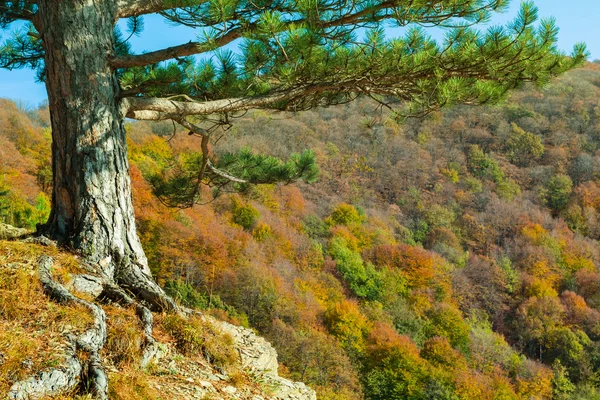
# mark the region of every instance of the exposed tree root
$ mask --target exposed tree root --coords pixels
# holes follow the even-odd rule
[[[133,294],[138,299],[146,304],[153,311],[165,311],[172,312],[180,310],[177,305],[162,289],[153,279],[153,278],[145,273],[142,268],[129,261],[116,271],[114,279],[119,286]]]
[[[78,297],[71,293],[69,289],[53,279],[51,271],[54,261],[50,256],[42,256],[38,261],[38,274],[44,290],[51,299],[58,303],[73,303],[83,305],[91,311],[94,317],[94,326],[77,337],[69,336],[70,345],[67,351],[67,359],[64,366],[41,373],[14,384],[11,388],[8,398],[16,400],[32,399],[56,395],[74,390],[78,385],[86,391],[91,393],[99,400],[108,400],[108,380],[99,354],[105,343],[107,335],[106,316],[101,306]],[[141,267],[131,262],[126,262],[115,269],[114,277],[105,275],[106,268],[87,264],[83,259],[82,266],[91,273],[102,276],[78,275],[74,281],[85,281],[86,290],[100,302],[112,302],[125,306],[134,306],[142,325],[145,339],[141,361],[141,368],[145,367],[160,353],[160,348],[153,336],[153,311],[183,312],[177,305]],[[48,246],[57,246],[57,243],[43,236],[33,235],[23,235],[12,239]],[[91,283],[102,290],[100,294],[91,292]],[[86,354],[85,362],[78,356],[82,351]],[[78,283],[73,287],[78,288]]]
[[[58,394],[71,390],[84,379],[95,397],[99,400],[108,400],[108,382],[99,353],[106,340],[106,317],[103,309],[99,306],[77,297],[62,285],[53,279],[51,272],[53,264],[53,258],[46,256],[41,256],[38,262],[38,274],[44,290],[50,298],[59,303],[73,303],[83,305],[91,311],[94,317],[94,326],[77,337],[70,337],[71,345],[68,361],[65,367],[42,373],[23,381],[18,382],[13,385],[9,393],[9,399],[29,399]],[[80,351],[87,353],[89,359],[84,362],[76,355]]]
[[[141,362],[141,367],[144,368],[156,357],[159,350],[158,344],[153,336],[153,317],[152,313],[149,309],[132,298],[120,287],[114,284],[104,284],[104,290],[99,297],[99,300],[104,301],[110,301],[125,306],[135,306],[136,310],[136,313],[142,324],[145,338],[145,342]]]

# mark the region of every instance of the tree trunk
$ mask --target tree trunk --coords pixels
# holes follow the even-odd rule
[[[98,266],[107,278],[114,279],[157,308],[174,306],[152,279],[146,258],[136,231],[132,202],[125,130],[122,111],[119,106],[119,83],[115,72],[109,65],[108,59],[114,54],[114,28],[117,12],[116,0],[40,0],[35,24],[42,38],[45,52],[46,82],[52,125],[53,184],[52,209],[49,221],[42,229],[43,233],[81,253],[88,261]]]

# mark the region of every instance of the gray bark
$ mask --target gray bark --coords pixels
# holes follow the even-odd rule
[[[40,0],[34,23],[41,36],[45,52],[46,80],[52,127],[53,182],[52,209],[49,221],[41,230],[47,236],[78,251],[90,262],[100,267],[105,278],[119,281],[155,309],[173,309],[175,305],[152,279],[146,258],[137,234],[132,203],[125,127],[119,101],[120,88],[116,73],[109,63],[115,48],[113,29],[118,14],[117,0]]]

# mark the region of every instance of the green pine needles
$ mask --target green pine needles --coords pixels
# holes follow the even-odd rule
[[[210,169],[203,170],[203,155],[199,153],[188,153],[176,160],[172,160],[172,164],[167,171],[150,176],[149,180],[153,186],[154,194],[165,204],[172,207],[190,207],[199,202],[208,201],[202,197],[201,188],[202,183],[212,189],[212,200],[224,192],[246,192],[252,185],[261,184],[287,184],[300,180],[311,184],[317,179],[319,172],[314,154],[310,149],[298,154],[291,154],[287,162],[274,157],[256,154],[247,148],[234,153],[226,153],[219,157],[217,164]]]
[[[238,112],[250,109],[290,110],[295,111],[349,102],[360,96],[369,96],[388,108],[399,118],[424,115],[446,105],[495,103],[502,100],[508,91],[526,82],[544,85],[553,77],[582,64],[587,56],[585,44],[577,44],[568,56],[556,48],[558,30],[553,19],[538,20],[538,10],[532,1],[523,2],[515,20],[505,26],[494,26],[478,31],[478,25],[489,21],[493,13],[507,10],[508,0],[185,0],[114,0],[118,18],[129,20],[125,32],[115,29],[115,52],[107,59],[121,82],[121,99],[128,118],[143,120],[173,120],[209,142],[213,130],[229,125]],[[185,185],[195,173],[203,183],[243,190],[248,184],[311,178],[317,168],[307,162],[313,156],[299,155],[285,162],[243,151],[235,155],[223,155],[212,163],[200,161],[200,172],[181,165],[172,182],[155,182],[162,196],[175,194],[175,185]],[[36,0],[26,1],[0,1],[0,24],[4,27],[19,19],[33,22],[12,34],[0,47],[0,68],[32,67],[38,69],[40,79],[44,79],[42,38],[35,31]],[[198,29],[197,41],[145,53],[135,53],[128,40],[143,33],[143,15],[157,13],[173,24]],[[442,28],[445,34],[442,40],[434,40],[426,31],[432,27]],[[193,187],[180,193],[199,194],[198,187]],[[192,126],[188,118],[193,116],[201,123]]]

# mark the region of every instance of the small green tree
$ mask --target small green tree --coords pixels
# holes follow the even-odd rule
[[[528,166],[531,162],[539,159],[544,153],[544,146],[541,138],[534,134],[525,131],[514,123],[512,123],[512,131],[506,142],[507,154],[511,162],[518,166],[523,167]]]
[[[559,174],[552,177],[548,183],[543,194],[546,203],[555,213],[565,208],[568,203],[572,190],[573,184],[571,178],[568,176],[563,174]]]

